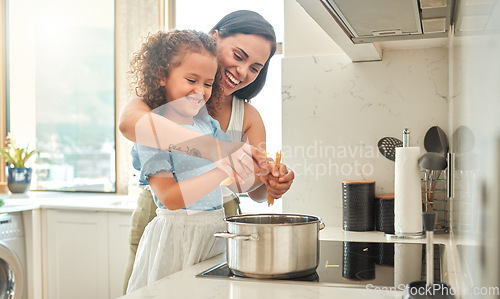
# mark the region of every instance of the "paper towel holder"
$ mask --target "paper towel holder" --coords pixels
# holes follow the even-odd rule
[[[403,133],[403,147],[409,147],[410,145],[410,130],[408,128],[404,128]]]
[[[418,232],[420,233],[398,233],[397,235],[395,234],[385,234],[387,240],[400,239],[423,239],[425,235],[424,234],[423,232]]]
[[[426,233],[427,240],[426,245],[426,276],[427,280],[414,281],[407,284],[404,291],[403,299],[420,298],[455,298],[453,289],[445,283],[434,280],[433,271],[434,249],[433,238],[436,221],[436,212],[422,212],[423,228]]]
[[[401,232],[396,232],[393,234],[388,234],[386,233],[385,235],[388,240],[400,238],[409,239],[421,239],[424,237],[424,233],[425,232],[422,231],[418,232],[405,233]],[[409,128],[404,128],[402,132],[403,142],[403,147],[410,147],[410,132]]]

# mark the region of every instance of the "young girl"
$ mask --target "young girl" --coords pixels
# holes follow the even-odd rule
[[[213,233],[225,230],[222,194],[218,185],[229,176],[210,161],[170,150],[164,150],[135,144],[135,160],[141,166],[141,176],[147,179],[157,206],[157,216],[148,224],[140,241],[127,292],[137,289],[166,276],[223,252],[225,248],[225,241],[215,239]],[[206,34],[188,30],[176,30],[168,32],[159,32],[149,36],[132,60],[131,64],[137,92],[154,112],[184,126],[223,141],[231,140],[220,128],[219,123],[208,115],[205,106],[210,97],[217,98],[221,90],[216,76],[217,70],[216,47],[214,39]]]

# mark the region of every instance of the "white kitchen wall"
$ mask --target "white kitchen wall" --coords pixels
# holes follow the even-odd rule
[[[291,189],[285,196],[283,202],[283,211],[306,213],[321,216],[328,226],[342,226],[342,203],[341,180],[376,180],[376,193],[394,193],[394,163],[380,154],[377,145],[380,139],[387,136],[402,138],[402,130],[407,127],[411,130],[411,146],[420,146],[423,154],[423,136],[431,126],[438,125],[446,131],[448,124],[448,104],[447,100],[448,82],[447,48],[385,52],[383,61],[374,62],[352,63],[346,55],[340,54],[332,55],[292,57],[283,59],[283,161],[295,171],[296,177]]]
[[[390,136],[402,139],[402,129],[409,128],[411,132],[411,145],[420,146],[423,153],[423,136],[431,126],[438,125],[446,131],[448,127],[448,52],[447,47],[383,52],[383,61],[354,63],[340,50],[331,39],[294,0],[285,0],[285,57],[282,62],[283,80],[282,100],[283,104],[283,161],[295,171],[296,178],[289,192],[284,195],[282,211],[313,214],[322,217],[328,226],[342,226],[342,180],[376,180],[376,193],[392,193],[394,189],[394,163],[381,155],[376,144],[383,137]]]

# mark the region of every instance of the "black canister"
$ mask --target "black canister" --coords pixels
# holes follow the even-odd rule
[[[383,232],[389,234],[394,234],[394,193],[388,193],[384,194],[380,194],[375,197],[374,210],[375,226],[375,230]]]
[[[343,229],[347,231],[370,231],[374,230],[374,212],[373,212],[375,193],[375,181],[342,181],[343,189]]]

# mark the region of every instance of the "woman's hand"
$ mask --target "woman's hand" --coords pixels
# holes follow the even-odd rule
[[[266,172],[265,170],[261,171],[260,179],[265,185],[267,190],[267,194],[274,199],[280,198],[283,194],[289,190],[294,179],[294,172],[285,165],[286,164],[281,163],[279,169],[275,164],[271,158],[267,158],[270,163],[267,163]]]

